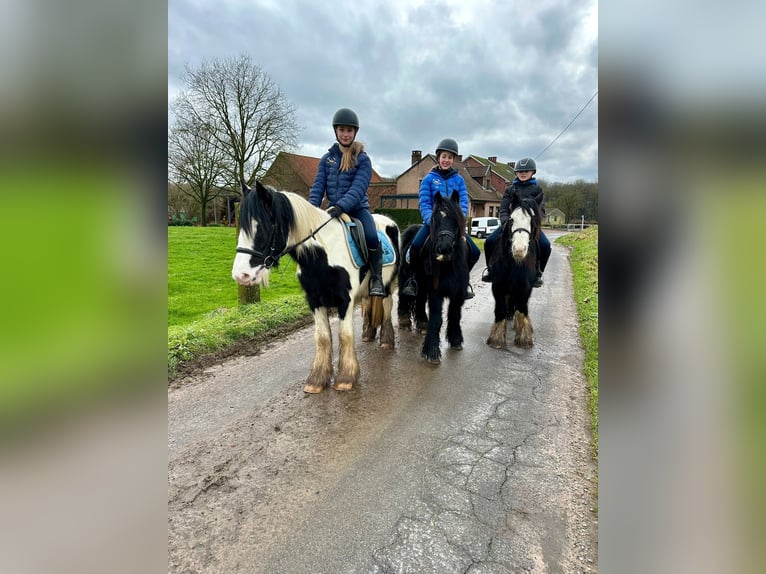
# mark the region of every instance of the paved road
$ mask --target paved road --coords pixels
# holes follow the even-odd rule
[[[566,573],[596,571],[595,469],[590,452],[582,361],[566,250],[556,245],[542,287],[533,292],[530,313],[535,329],[535,347],[497,351],[484,344],[493,319],[490,286],[479,281],[480,264],[473,273],[477,297],[464,305],[464,350],[452,352],[444,343],[442,364],[434,367],[419,358],[421,335],[397,330],[397,349],[388,352],[357,339],[363,380],[352,392],[303,395],[302,388],[313,354],[313,327],[304,329],[250,357],[237,357],[186,380],[168,392],[169,513],[169,572],[238,573],[469,573],[478,574],[509,572]]]

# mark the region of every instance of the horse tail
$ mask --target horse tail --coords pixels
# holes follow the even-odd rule
[[[376,329],[382,326],[384,314],[383,301],[383,297],[370,297],[370,324],[371,328]]]

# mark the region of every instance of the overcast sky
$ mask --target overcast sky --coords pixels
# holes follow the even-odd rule
[[[412,149],[431,153],[442,137],[457,139],[462,155],[496,156],[502,162],[537,156],[538,176],[550,181],[598,180],[598,95],[594,98],[560,138],[541,154],[593,97],[598,88],[598,20],[597,1],[527,0],[439,0],[335,1],[291,0],[168,0],[168,96],[171,101],[183,88],[180,79],[186,65],[197,68],[204,59],[235,57],[245,52],[270,76],[296,108],[298,125],[303,128],[296,153],[320,157],[334,141],[331,125],[332,114],[340,107],[350,107],[359,114],[361,129],[357,139],[364,143],[376,171],[384,177],[396,177],[409,167]]]

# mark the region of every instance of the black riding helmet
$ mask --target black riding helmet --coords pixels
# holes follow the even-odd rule
[[[522,158],[516,162],[514,169],[515,172],[522,171],[529,171],[536,172],[536,165],[535,161],[531,158]]]
[[[340,125],[346,125],[354,127],[358,132],[359,128],[359,120],[357,114],[352,110],[348,108],[341,108],[333,115],[332,125],[334,129]]]
[[[340,141],[337,136],[336,128],[342,125],[354,127],[354,137],[352,141],[354,141],[359,130],[359,120],[357,114],[349,108],[341,108],[335,112],[332,122],[334,132],[336,136],[336,140],[340,145]]]
[[[440,151],[446,151],[458,156],[458,144],[454,139],[446,138],[440,141],[436,149],[436,155],[438,158]]]

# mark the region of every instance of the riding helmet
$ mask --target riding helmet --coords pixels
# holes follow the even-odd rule
[[[440,151],[447,151],[454,154],[456,157],[458,154],[458,144],[454,139],[446,138],[440,141],[436,149],[436,155],[438,158]]]
[[[516,162],[514,169],[516,172],[521,171],[529,171],[536,172],[536,165],[535,161],[531,158],[523,158]]]
[[[340,125],[345,125],[354,127],[358,132],[359,128],[359,120],[357,114],[349,108],[341,108],[334,114],[332,122],[333,128],[335,128]]]

